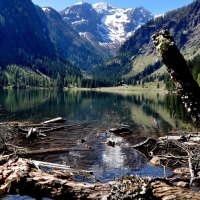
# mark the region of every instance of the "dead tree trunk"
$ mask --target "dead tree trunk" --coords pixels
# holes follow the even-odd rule
[[[0,167],[0,197],[8,193],[10,194],[14,194],[29,195],[39,199],[43,197],[47,197],[55,199],[107,199],[108,194],[111,190],[111,185],[98,183],[94,184],[84,183],[78,183],[68,179],[69,174],[63,174],[63,172],[55,172],[51,174],[43,172],[37,169],[25,159],[18,159],[16,160],[11,160],[5,165]]]
[[[190,113],[193,120],[197,125],[198,126],[200,126],[200,89],[197,83],[193,78],[188,66],[184,58],[176,46],[170,33],[168,30],[164,29],[159,32],[156,33],[152,36],[152,40],[163,61],[167,68],[167,70],[175,84],[176,88],[178,94],[180,94],[183,102],[188,112]]]
[[[200,200],[200,192],[196,191],[188,190],[172,185],[168,180],[162,179],[140,178],[136,176],[130,176],[108,183],[98,183],[94,184],[84,183],[78,183],[69,179],[67,173],[66,175],[62,172],[46,173],[36,168],[27,160],[22,159],[10,160],[4,166],[0,166],[0,198],[6,194],[14,194],[29,195],[34,197],[37,199],[42,199],[42,197],[47,197],[55,199],[89,199],[94,200],[107,199],[111,200],[126,199],[142,199],[146,200],[153,199],[158,199],[162,200],[171,199],[177,199]]]

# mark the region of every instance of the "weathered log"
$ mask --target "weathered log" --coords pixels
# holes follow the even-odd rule
[[[5,195],[6,193],[15,194],[20,194],[29,195],[41,200],[41,197],[47,197],[55,199],[102,199],[102,198],[106,199],[111,189],[110,184],[103,184],[99,183],[95,184],[83,183],[77,183],[73,181],[66,179],[66,176],[60,174],[62,173],[56,173],[52,174],[43,172],[36,169],[26,160],[22,159],[18,159],[18,160],[10,162],[0,168],[0,195]]]
[[[131,133],[131,130],[129,128],[125,127],[119,127],[117,128],[113,128],[109,130],[110,132],[116,134],[117,135],[121,135],[119,136],[123,135],[126,135]]]
[[[149,144],[147,145],[151,144],[149,143],[156,144],[157,140],[156,142],[156,139],[152,138],[147,138],[146,140],[141,142],[137,144],[132,146],[132,147],[137,149],[138,148],[142,147],[142,149],[145,145]]]
[[[56,169],[69,170],[70,168],[70,166],[63,165],[54,163],[46,162],[35,160],[27,160],[29,164],[33,165],[38,169],[40,169],[40,167],[54,168]]]
[[[181,95],[182,101],[188,112],[190,113],[193,120],[197,125],[198,126],[200,126],[200,89],[197,83],[194,79],[186,62],[183,56],[180,52],[175,44],[171,35],[169,31],[165,29],[159,32],[155,33],[152,37],[152,40],[163,61],[167,68],[167,70],[175,84],[177,92],[177,93]]]
[[[112,186],[112,190],[110,194],[109,199],[115,200],[122,199],[134,199],[139,200],[137,199],[150,200],[159,199],[163,200],[170,199],[182,200],[183,199],[187,200],[191,199],[198,200],[200,199],[200,192],[195,192],[191,190],[187,189],[187,190],[180,187],[174,186],[167,180],[163,179],[158,179],[142,178],[135,176],[128,176],[119,180]]]
[[[186,190],[180,187],[172,185],[169,181],[164,179],[142,178],[135,176],[131,176],[125,177],[116,181],[111,182],[107,183],[98,183],[94,184],[84,183],[79,183],[75,182],[60,173],[49,173],[43,172],[34,167],[28,160],[19,158],[19,159],[10,160],[8,163],[0,167],[0,195],[10,194],[14,194],[29,195],[39,199],[43,197],[47,197],[55,199],[116,199],[142,199],[146,200],[153,199],[189,199],[200,200],[200,192],[194,191],[188,189]]]
[[[200,192],[195,192],[191,190],[187,190],[180,187],[174,186],[165,181],[161,180],[157,180],[159,181],[155,181],[151,182],[151,187],[154,188],[153,191],[153,195],[155,196],[159,199],[166,200],[166,199],[187,200],[199,200],[200,198]]]
[[[154,139],[149,138],[143,142],[140,143],[133,146],[133,148],[135,148],[139,151],[143,153],[147,158],[151,159],[151,163],[155,165],[159,165],[167,167],[172,169],[173,170],[177,168],[186,167],[190,173],[186,176],[191,179],[191,185],[193,181],[196,177],[200,175],[196,175],[200,172],[200,166],[199,164],[200,158],[199,154],[200,150],[200,143],[199,138],[200,138],[199,134],[194,133],[196,134],[193,135],[191,134],[175,136],[171,136],[161,137],[156,140]],[[153,145],[152,143],[153,140]]]
[[[40,127],[34,128],[32,127],[28,129],[23,128],[19,127],[18,126],[18,131],[22,132],[23,133],[29,133],[25,136],[28,138],[32,135],[38,135],[40,136],[41,134],[50,132],[57,131],[61,130],[69,126],[67,125],[61,125],[63,126],[48,127]],[[44,136],[43,134],[42,136]]]
[[[58,117],[56,118],[42,122],[41,124],[45,124],[54,123],[61,123],[65,122],[65,118],[64,120],[62,117]]]
[[[54,154],[70,151],[92,151],[92,149],[91,148],[85,149],[84,149],[66,148],[68,147],[64,148],[58,148],[42,149],[34,150],[30,151],[32,150],[21,152],[20,152],[15,153],[19,156],[23,156],[38,155],[47,154],[51,154],[56,153]]]
[[[71,178],[73,175],[78,174],[78,175],[87,175],[88,176],[93,175],[93,171],[90,170],[78,170],[78,169],[74,169],[69,166],[66,165],[62,165],[62,164],[50,163],[50,162],[43,162],[43,161],[39,161],[39,160],[32,160],[32,159],[22,159],[33,167],[34,167],[39,170],[42,171],[43,168],[45,167],[45,169],[48,168],[52,170],[52,169],[62,170],[62,172],[59,171],[54,171],[54,173],[58,174],[59,173],[60,174],[60,173],[64,175],[64,174],[69,174]],[[63,171],[66,172],[63,174]]]

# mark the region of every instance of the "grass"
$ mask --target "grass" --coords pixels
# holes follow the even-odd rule
[[[144,55],[140,55],[136,57],[137,58],[133,60],[132,65],[132,69],[126,76],[126,77],[130,77],[139,73],[143,71],[145,68],[146,67],[150,64],[153,64],[155,62],[156,58],[156,56],[152,54],[147,55],[143,54]]]
[[[148,93],[155,92],[168,93],[166,92],[168,91],[163,88],[159,88],[159,89],[152,85],[146,86],[145,87],[139,86],[126,85],[124,84],[125,85],[114,87],[108,87],[90,88],[76,88],[78,87],[70,88],[65,88],[65,90],[71,90],[88,91],[106,92],[112,93],[116,93],[124,95],[128,95],[134,93]]]

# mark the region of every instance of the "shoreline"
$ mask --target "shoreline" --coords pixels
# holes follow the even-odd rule
[[[0,90],[44,90],[48,89],[55,90],[72,91],[92,91],[101,92],[118,93],[122,93],[147,92],[151,92],[168,93],[169,93],[174,91],[170,91],[164,88],[146,87],[134,86],[125,84],[121,86],[107,87],[87,88],[79,87],[73,87],[67,88],[69,87],[58,88],[52,87],[46,88],[36,87],[18,88],[6,87],[0,88]]]
[[[150,93],[152,92],[165,93],[167,94],[171,92],[167,90],[162,88],[145,88],[136,86],[124,85],[125,86],[108,87],[91,88],[80,88],[76,87],[72,88],[64,88],[64,91],[89,91],[102,92],[113,93],[128,94],[141,92],[142,93]]]

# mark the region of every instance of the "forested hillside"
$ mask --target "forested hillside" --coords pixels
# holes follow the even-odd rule
[[[116,76],[116,74],[128,83],[135,84],[143,84],[147,82],[155,81],[159,82],[162,80],[168,82],[169,79],[166,74],[166,71],[163,65],[154,49],[153,45],[151,41],[151,36],[156,32],[164,28],[169,29],[172,34],[177,45],[187,60],[192,60],[196,56],[195,61],[191,61],[190,64],[191,67],[196,79],[198,78],[198,74],[200,73],[198,65],[196,64],[199,57],[200,49],[200,1],[196,0],[191,4],[182,8],[169,12],[162,16],[152,20],[148,22],[136,31],[134,35],[122,45],[116,57],[115,57],[110,61],[101,66],[97,67],[94,73],[97,77],[99,75],[104,76],[108,74]],[[196,66],[191,66],[193,62]]]
[[[17,87],[37,86],[42,87],[57,86],[61,87],[66,86],[98,87],[107,86],[115,86],[124,83],[144,86],[149,83],[155,83],[154,86],[159,87],[161,83],[168,88],[173,88],[173,84],[170,80],[163,65],[153,47],[151,40],[152,34],[163,28],[169,29],[173,36],[176,43],[187,60],[195,79],[200,82],[199,56],[200,52],[200,0],[196,0],[191,4],[187,6],[167,13],[155,19],[151,20],[135,31],[134,35],[123,44],[115,57],[105,62],[106,58],[90,43],[79,35],[70,25],[65,22],[57,11],[49,7],[41,8],[35,5],[29,0],[0,0],[0,36],[2,40],[0,47],[0,87],[8,86]]]
[[[10,67],[18,69],[13,71],[18,71],[15,80],[20,80],[18,76],[21,76],[29,71],[29,74],[36,74],[35,78],[38,82],[38,77],[45,82],[44,77],[48,76],[48,80],[51,80],[51,84],[55,85],[55,81],[58,76],[60,76],[63,84],[64,85],[65,80],[72,76],[76,79],[82,77],[81,69],[87,71],[91,69],[93,65],[100,63],[103,59],[103,56],[90,44],[79,36],[79,34],[63,21],[60,15],[54,10],[50,8],[47,8],[43,10],[39,7],[34,5],[30,0],[0,0],[0,37],[2,38],[0,48],[0,67],[2,76],[1,79],[1,86],[12,85],[8,74],[10,74]],[[18,81],[13,85],[26,85],[28,82]],[[30,84],[31,86],[35,84]]]

